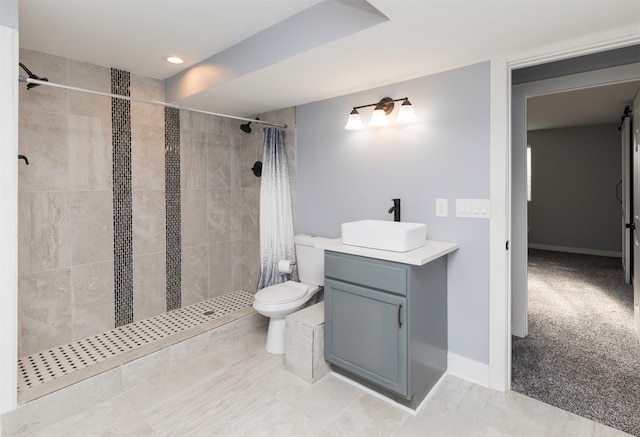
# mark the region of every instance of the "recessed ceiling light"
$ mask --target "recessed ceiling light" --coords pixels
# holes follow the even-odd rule
[[[169,56],[164,58],[166,62],[173,64],[181,64],[184,62],[182,58],[174,56]]]

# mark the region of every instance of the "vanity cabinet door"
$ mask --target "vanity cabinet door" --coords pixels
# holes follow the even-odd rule
[[[327,278],[325,282],[325,359],[338,366],[378,385],[408,398],[407,361],[407,346],[406,297]]]

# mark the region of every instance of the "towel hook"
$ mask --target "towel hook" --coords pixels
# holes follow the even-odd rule
[[[26,165],[30,165],[29,164],[28,158],[24,155],[19,154],[18,157],[18,159],[23,159],[25,161]]]

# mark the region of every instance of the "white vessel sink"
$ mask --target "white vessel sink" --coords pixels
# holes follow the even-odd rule
[[[342,244],[385,250],[399,252],[406,252],[424,246],[426,238],[426,224],[373,220],[363,220],[341,224],[342,240]]]

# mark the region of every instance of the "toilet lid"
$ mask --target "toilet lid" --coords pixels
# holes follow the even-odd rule
[[[264,303],[284,303],[296,300],[304,296],[307,292],[307,286],[298,282],[288,281],[287,282],[270,286],[258,291],[255,296],[255,300]]]

